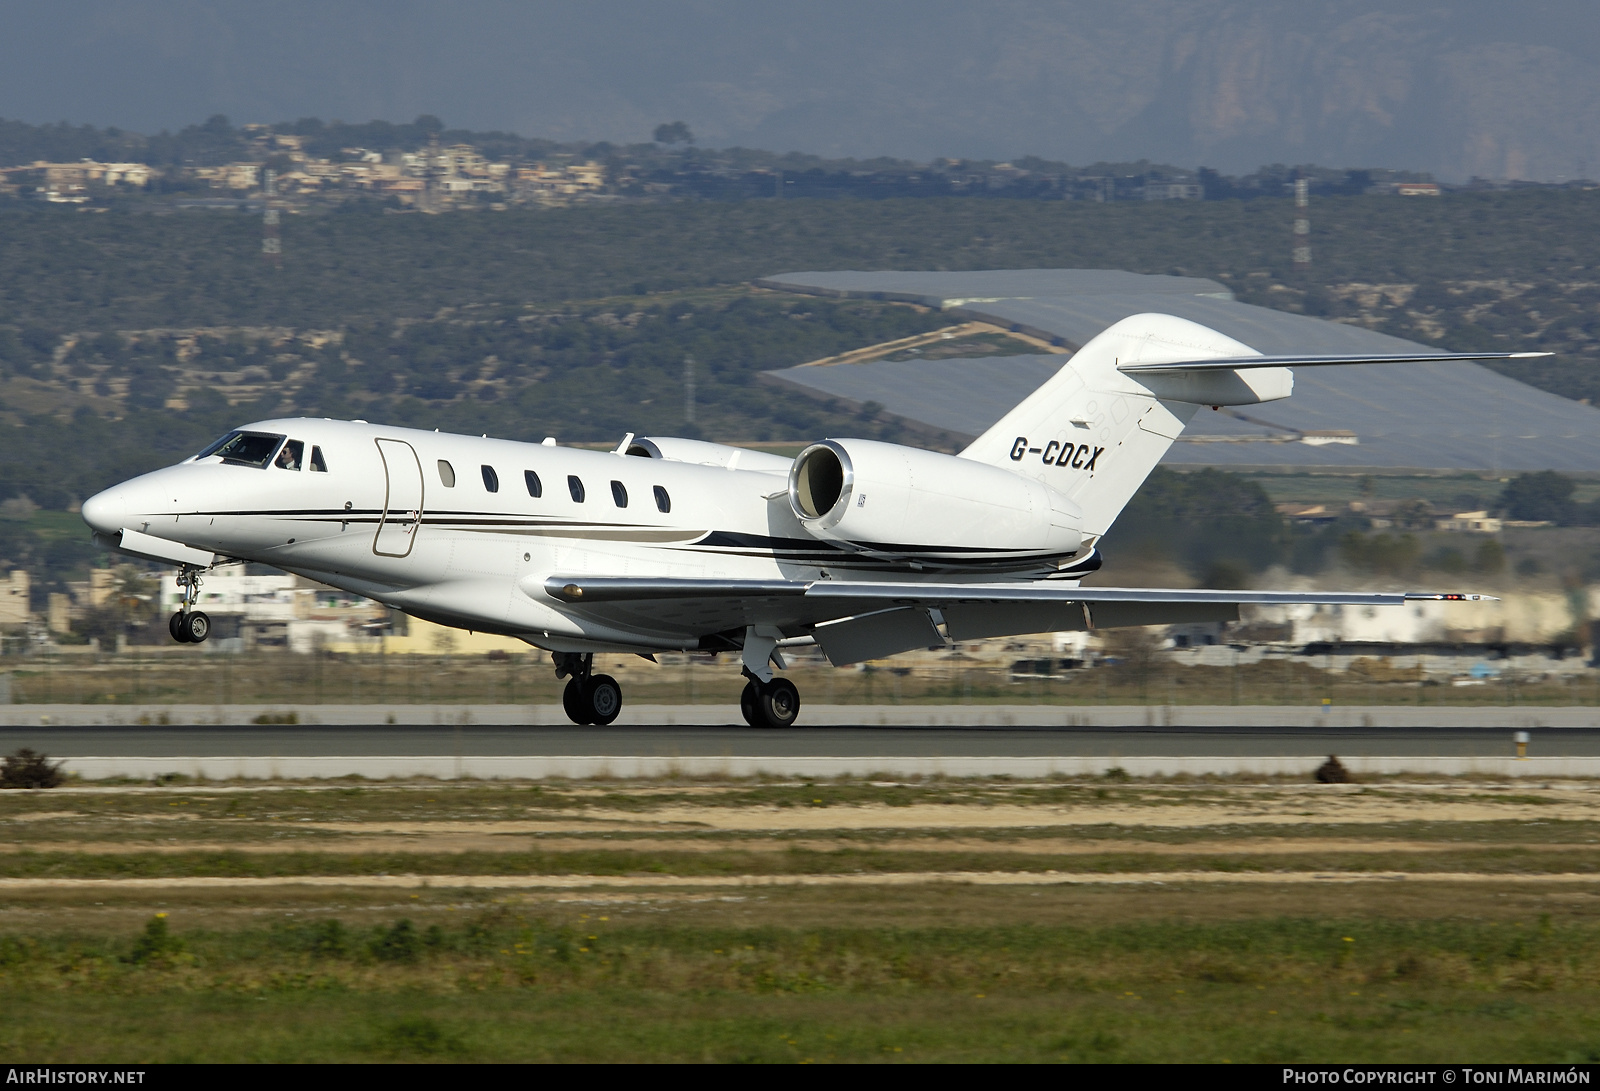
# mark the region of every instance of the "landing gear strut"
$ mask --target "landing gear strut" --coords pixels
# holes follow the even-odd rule
[[[206,613],[192,609],[198,598],[202,568],[185,565],[179,571],[177,581],[182,593],[182,601],[179,611],[173,614],[169,620],[169,631],[176,642],[183,643],[202,643],[209,637],[210,621]]]
[[[563,709],[575,724],[605,726],[615,721],[622,707],[622,696],[620,686],[615,679],[607,675],[592,674],[593,654],[552,653],[557,678],[570,678],[563,692]]]

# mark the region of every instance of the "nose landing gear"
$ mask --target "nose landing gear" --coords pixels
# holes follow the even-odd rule
[[[593,654],[552,653],[558,678],[566,677],[570,678],[563,692],[563,709],[574,724],[604,726],[615,721],[622,707],[622,695],[619,683],[612,676],[592,674]]]
[[[177,581],[183,596],[179,611],[173,614],[169,620],[169,631],[175,641],[182,643],[202,643],[209,637],[210,621],[206,613],[192,609],[198,597],[202,571],[199,567],[185,566],[179,570]]]

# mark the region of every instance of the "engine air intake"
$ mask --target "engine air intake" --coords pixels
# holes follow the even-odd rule
[[[841,498],[852,475],[848,456],[834,444],[824,442],[807,447],[796,459],[790,475],[790,497],[793,508],[802,519],[817,519],[831,511]]]

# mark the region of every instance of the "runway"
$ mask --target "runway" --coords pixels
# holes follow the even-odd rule
[[[743,726],[530,727],[483,725],[262,725],[163,726],[12,726],[0,728],[0,752],[26,745],[54,756],[183,757],[187,756],[366,757],[406,756],[723,758],[732,755],[763,757],[1021,758],[1177,756],[1196,757],[1328,756],[1508,758],[1516,753],[1509,728],[1298,728],[1138,727],[1134,728],[846,726],[758,730]],[[1600,728],[1529,728],[1530,753],[1538,757],[1600,757]]]
[[[762,731],[726,721],[728,711],[715,706],[654,706],[647,721],[599,727],[534,722],[548,711],[499,706],[427,709],[436,723],[372,723],[374,708],[338,706],[302,710],[305,716],[344,721],[283,725],[178,722],[191,707],[139,717],[175,723],[62,723],[92,706],[33,706],[24,717],[14,705],[0,731],[0,753],[27,746],[53,756],[84,778],[186,776],[206,778],[477,777],[950,775],[1099,775],[1116,768],[1133,775],[1306,775],[1331,753],[1356,772],[1600,777],[1600,730],[1594,709],[1372,708],[1323,711],[1314,707],[1224,706],[1075,708],[1052,706],[984,706],[964,716],[961,706],[820,706],[807,710],[812,725]],[[1515,731],[1528,732],[1528,761],[1516,761]],[[482,723],[491,716],[519,722]],[[361,712],[370,722],[350,722]]]

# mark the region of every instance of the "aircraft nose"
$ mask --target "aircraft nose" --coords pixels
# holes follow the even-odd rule
[[[83,519],[96,533],[115,534],[125,525],[125,517],[127,513],[127,504],[120,490],[114,488],[94,495],[82,504],[81,513]]]

